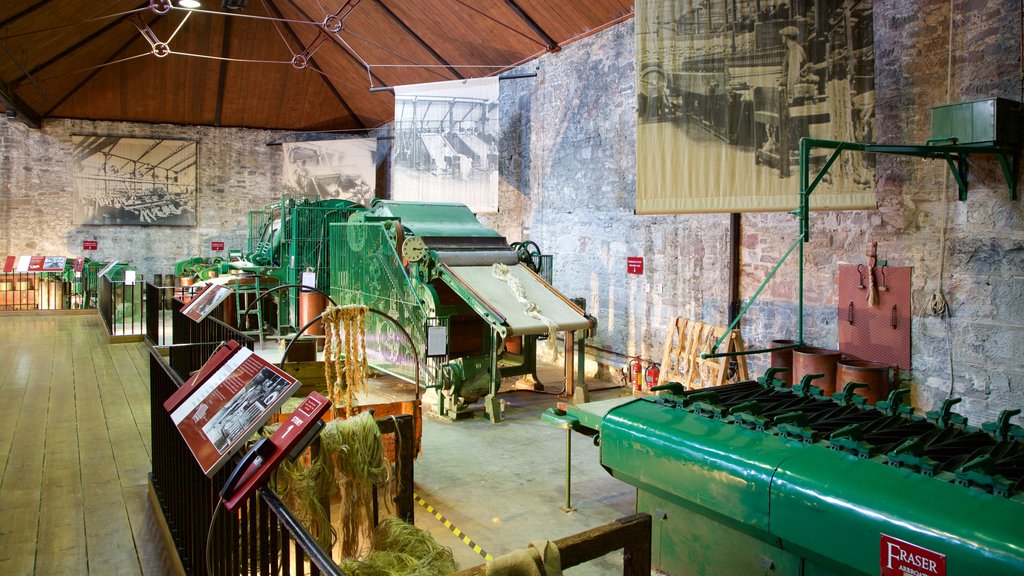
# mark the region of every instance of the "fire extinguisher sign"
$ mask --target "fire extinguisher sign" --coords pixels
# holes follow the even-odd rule
[[[880,552],[881,576],[946,576],[946,556],[885,534],[881,534],[880,545]]]
[[[635,275],[642,275],[644,270],[644,262],[643,257],[627,257],[627,273]]]

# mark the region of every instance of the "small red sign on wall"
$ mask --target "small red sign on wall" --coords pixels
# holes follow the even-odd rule
[[[212,241],[211,244],[211,250],[214,251],[223,251],[224,249],[224,242],[220,241]]]
[[[94,240],[83,240],[82,244],[82,248],[84,251],[91,250],[97,250],[98,246],[98,241]]]
[[[944,555],[892,537],[881,533],[880,544],[880,554],[881,576],[907,576],[907,574],[925,576],[946,576],[946,559]]]
[[[627,257],[627,271],[629,274],[642,275],[644,270],[644,262],[643,257]]]

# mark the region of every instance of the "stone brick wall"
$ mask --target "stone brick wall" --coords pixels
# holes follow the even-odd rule
[[[174,262],[188,257],[219,255],[210,250],[210,240],[224,241],[226,249],[245,248],[248,211],[280,198],[281,164],[281,147],[266,145],[275,136],[273,132],[256,130],[64,120],[47,121],[40,130],[33,130],[16,121],[0,118],[0,254],[82,255],[82,239],[98,240],[98,251],[84,255],[97,260],[116,260],[134,263],[149,279],[154,274],[172,274]],[[149,226],[74,226],[72,220],[71,135],[107,134],[133,137],[194,139],[199,141],[198,204],[197,227]]]
[[[626,22],[540,58],[519,71],[536,71],[537,78],[502,82],[501,213],[486,220],[513,240],[529,238],[555,256],[555,285],[567,295],[586,297],[601,326],[591,343],[597,348],[659,360],[669,319],[681,315],[723,325],[728,317],[728,219],[727,215],[635,216],[635,110],[633,22]],[[877,159],[878,210],[812,213],[807,257],[805,301],[805,341],[834,349],[838,344],[836,277],[839,263],[863,263],[868,245],[877,241],[880,256],[892,265],[913,266],[913,370],[908,374],[916,407],[933,410],[950,392],[965,399],[956,409],[977,424],[994,418],[1001,409],[1024,407],[1024,316],[1024,211],[1021,200],[1010,201],[1002,175],[993,157],[972,156],[969,201],[957,202],[955,186],[939,161],[883,156]],[[946,99],[949,4],[924,0],[875,0],[877,138],[881,143],[922,144],[930,135],[930,106],[993,96],[1021,99],[1021,17],[1018,3],[984,0],[955,4],[950,98]],[[741,295],[746,302],[797,235],[796,221],[786,214],[749,214],[742,216]],[[788,261],[742,321],[747,347],[766,345],[772,339],[796,336],[796,262]],[[926,314],[926,302],[940,287],[951,306],[949,321]],[[626,275],[626,256],[645,258],[644,276]],[[751,367],[762,371],[768,358],[750,357]],[[605,360],[623,365],[623,356],[601,353]],[[951,349],[954,379],[949,375]]]

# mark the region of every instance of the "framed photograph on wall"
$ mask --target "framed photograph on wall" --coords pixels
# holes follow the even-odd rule
[[[72,166],[74,185],[74,225],[152,225],[195,226],[197,199],[197,161],[198,145],[196,141],[166,139],[128,138],[113,136],[72,136],[74,151]]]

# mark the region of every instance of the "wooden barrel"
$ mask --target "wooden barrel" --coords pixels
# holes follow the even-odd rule
[[[838,392],[842,390],[848,382],[855,382],[867,384],[869,388],[856,390],[856,393],[866,397],[868,403],[873,405],[879,400],[885,399],[891,390],[892,382],[892,367],[867,360],[841,360],[837,366],[836,384]]]
[[[821,389],[826,394],[833,394],[836,390],[836,372],[837,364],[841,357],[841,353],[837,350],[809,347],[800,347],[793,350],[792,361],[793,367],[792,382],[794,386],[799,384],[805,374],[824,374],[823,378],[816,379],[811,383]]]

